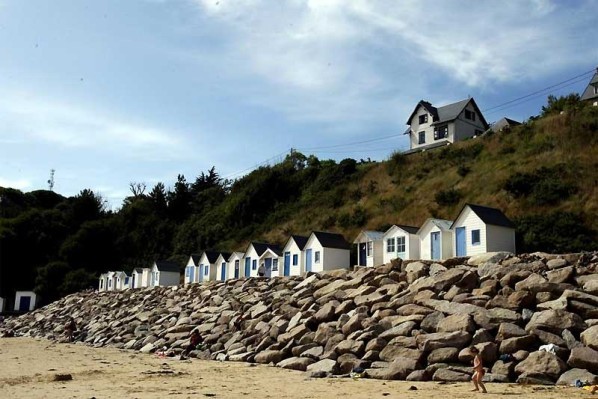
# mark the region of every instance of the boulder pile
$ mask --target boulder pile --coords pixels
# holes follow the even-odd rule
[[[339,270],[318,274],[309,273],[303,277],[239,279],[178,287],[162,287],[114,292],[85,292],[71,295],[45,307],[8,321],[7,325],[21,335],[57,339],[62,334],[66,317],[73,316],[81,332],[80,341],[95,346],[109,346],[145,352],[168,351],[179,354],[188,343],[190,330],[197,329],[204,340],[203,348],[191,354],[206,359],[260,363],[309,372],[312,377],[345,374],[361,368],[366,377],[381,379],[404,379],[412,381],[467,381],[471,378],[472,346],[478,347],[488,372],[485,381],[551,384],[571,384],[578,380],[594,385],[598,380],[598,252],[562,255],[493,253],[467,258],[455,258],[436,263],[432,261],[400,261],[374,268],[359,268],[353,271]]]

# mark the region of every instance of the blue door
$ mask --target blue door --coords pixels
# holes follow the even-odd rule
[[[247,258],[245,258],[245,277],[250,277],[251,267],[251,258],[249,257]]]
[[[465,227],[458,227],[456,230],[456,256],[466,256],[466,236]]]
[[[19,307],[19,311],[24,312],[26,312],[30,310],[31,298],[30,296],[23,296],[21,297],[20,298]]]
[[[193,266],[189,268],[189,280],[191,283],[194,282],[194,275],[195,267]]]
[[[284,276],[290,276],[290,252],[285,252],[284,259]]]
[[[308,273],[309,272],[312,270],[312,249],[307,249],[306,252],[305,269]]]
[[[136,288],[135,285],[135,274],[132,275],[131,284],[131,288]]]
[[[265,258],[265,277],[271,277],[272,265],[272,258]]]
[[[366,243],[360,243],[359,246],[359,260],[358,264],[361,266],[366,266]]]
[[[433,260],[440,259],[440,253],[441,255],[440,248],[440,232],[433,232],[430,234],[431,238],[431,257]]]
[[[222,262],[221,267],[221,279],[222,281],[226,280],[226,262]]]
[[[200,264],[199,269],[199,282],[201,282],[203,281],[204,271],[204,265],[202,264]]]
[[[240,268],[240,262],[239,260],[235,260],[235,266],[234,275],[235,279],[237,279],[239,278]]]

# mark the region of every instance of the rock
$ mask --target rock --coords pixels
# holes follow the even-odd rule
[[[351,353],[359,357],[361,357],[365,352],[365,343],[362,341],[357,341],[348,339],[342,341],[336,346],[335,351],[340,355],[347,353]]]
[[[564,267],[557,270],[553,270],[546,273],[549,282],[554,283],[565,283],[571,280],[572,277],[574,276],[575,270],[573,266]]]
[[[516,383],[524,385],[554,385],[554,378],[546,374],[529,372],[524,372],[517,378]]]
[[[517,374],[540,375],[546,376],[550,378],[554,381],[564,372],[567,370],[567,365],[559,358],[557,356],[545,351],[537,351],[531,353],[527,358],[515,367],[515,371]]]
[[[321,346],[315,346],[308,349],[307,349],[299,354],[299,357],[307,357],[312,359],[317,360],[321,357],[325,349]]]
[[[331,294],[337,291],[339,291],[356,288],[362,285],[362,278],[356,278],[348,281],[342,279],[336,280],[320,288],[313,293],[313,297],[316,299],[323,297],[323,296]]]
[[[292,357],[281,361],[277,363],[277,367],[301,371],[306,371],[308,366],[314,363],[314,360],[309,358],[303,357]]]
[[[567,261],[565,259],[561,259],[557,258],[558,259],[553,259],[549,260],[546,262],[546,266],[551,270],[556,269],[563,267],[567,265]]]
[[[502,341],[506,339],[528,335],[527,331],[513,323],[501,323],[499,326],[498,331],[496,335],[496,340]]]
[[[421,262],[412,262],[407,265],[405,269],[407,276],[407,282],[411,284],[420,277],[424,277],[427,273],[428,269],[428,265]]]
[[[338,366],[336,361],[329,359],[324,359],[314,363],[307,366],[306,371],[311,372],[316,372],[334,374],[338,374]]]
[[[336,305],[332,302],[328,302],[322,306],[318,312],[314,315],[315,319],[319,322],[326,322],[334,320],[336,318],[335,311]]]
[[[465,270],[454,268],[456,269],[450,269],[445,272],[429,277],[423,278],[410,285],[409,290],[412,292],[416,292],[424,290],[431,290],[436,292],[445,291],[460,280],[466,272]]]
[[[419,348],[424,351],[431,351],[435,349],[447,347],[462,348],[470,342],[472,336],[468,333],[463,331],[455,331],[453,332],[443,333],[421,334],[416,337],[416,341]]]
[[[457,371],[451,370],[447,368],[442,368],[437,370],[433,375],[432,380],[434,381],[457,382],[467,382],[471,380],[471,375],[469,374]]]
[[[577,341],[575,337],[572,332],[566,329],[562,332],[561,336],[565,342],[567,348],[571,350],[572,349],[578,347],[583,346],[581,342]]]
[[[560,376],[556,383],[556,385],[574,386],[578,380],[589,385],[594,385],[598,384],[598,376],[584,369],[574,368],[567,371]]]
[[[274,363],[279,363],[282,359],[282,353],[278,350],[266,350],[255,355],[254,361],[257,363],[265,364]]]
[[[539,312],[535,312],[525,328],[528,331],[538,328],[561,334],[564,329],[579,331],[585,329],[585,324],[580,316],[563,310],[547,310]]]
[[[598,373],[598,352],[591,348],[587,347],[577,347],[572,349],[569,357],[567,363],[570,367],[574,368],[578,368],[585,369],[593,373]]]
[[[367,351],[378,351],[378,352],[385,348],[388,343],[388,341],[387,341],[381,337],[377,337],[368,342],[365,349],[367,353]]]
[[[536,335],[524,335],[526,336],[515,337],[504,340],[500,343],[499,350],[499,354],[511,354],[517,352],[517,351],[526,349],[533,345],[536,341]]]
[[[354,332],[362,328],[362,320],[366,317],[362,314],[358,313],[352,316],[342,327],[342,331],[345,336],[347,336],[353,332]]]
[[[509,252],[489,252],[484,254],[474,255],[468,259],[467,264],[471,266],[478,266],[484,263],[498,264],[505,259],[513,256],[513,254]]]
[[[439,348],[434,350],[428,355],[427,360],[428,364],[441,363],[450,363],[454,362],[458,360],[459,350],[456,348],[445,347],[447,348]]]
[[[445,317],[443,313],[438,311],[434,311],[434,312],[429,314],[424,318],[420,324],[420,328],[427,333],[431,333],[436,332],[436,327],[440,322]]]
[[[407,382],[408,381],[428,381],[430,380],[430,376],[427,372],[426,370],[416,370],[412,372],[406,377]]]
[[[580,335],[581,342],[585,345],[595,350],[598,350],[598,326],[593,326],[583,331]]]
[[[453,314],[441,320],[438,324],[437,328],[437,332],[441,332],[464,331],[472,334],[475,330],[475,326],[473,321],[470,315],[464,314]]]
[[[140,352],[143,353],[151,353],[155,351],[156,349],[153,343],[148,343],[140,349]]]
[[[485,342],[490,342],[494,341],[494,338],[490,331],[486,329],[478,329],[473,335],[471,344],[474,345]]]
[[[495,375],[503,375],[507,377],[508,378],[512,375],[514,371],[515,363],[513,362],[505,362],[501,360],[497,360],[493,365],[491,369],[491,373]]]
[[[419,350],[397,345],[389,344],[379,353],[379,358],[384,361],[391,362],[398,358],[408,358],[413,360],[419,363],[423,357],[423,353]]]
[[[559,336],[543,330],[538,329],[534,329],[529,332],[537,337],[544,344],[553,344],[562,347],[566,347],[567,345],[565,340]]]
[[[417,363],[413,359],[403,358],[396,358],[393,362],[389,364],[387,368],[376,369],[372,368],[366,370],[366,375],[371,378],[377,379],[390,380],[404,380],[412,372],[417,368]]]

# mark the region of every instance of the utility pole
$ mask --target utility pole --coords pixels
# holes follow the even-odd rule
[[[50,191],[53,191],[54,183],[54,179],[55,169],[51,169],[50,172],[50,179],[47,181],[48,185]]]

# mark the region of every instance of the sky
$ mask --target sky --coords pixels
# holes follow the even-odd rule
[[[0,186],[29,191],[48,188],[49,171],[54,170],[54,191],[69,197],[87,188],[101,195],[111,208],[119,208],[131,182],[145,183],[149,190],[159,181],[171,188],[180,173],[190,181],[214,165],[222,177],[236,178],[263,164],[278,162],[291,148],[326,159],[386,159],[394,151],[407,149],[406,120],[422,98],[437,106],[473,97],[489,123],[505,116],[521,121],[538,114],[548,94],[561,95],[584,90],[598,64],[598,2],[593,0],[514,0],[510,1],[478,0],[125,0],[0,0]]]

